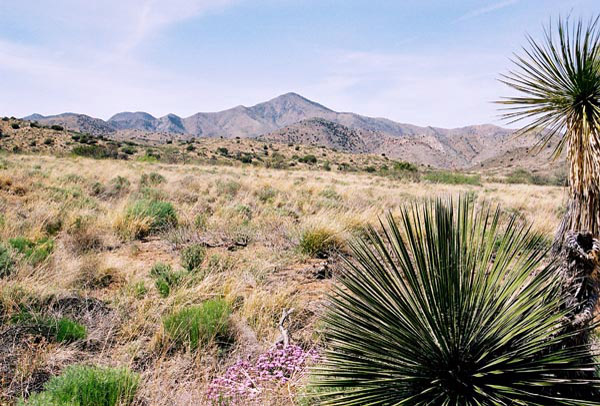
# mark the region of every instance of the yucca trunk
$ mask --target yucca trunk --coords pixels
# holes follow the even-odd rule
[[[568,149],[569,175],[569,200],[567,204],[567,209],[555,237],[553,248],[554,255],[559,255],[567,232],[584,232],[589,233],[596,238],[600,238],[600,145],[598,132],[588,127],[586,120],[584,123],[576,122],[569,125],[568,133],[570,132]],[[592,111],[587,114],[599,114]]]

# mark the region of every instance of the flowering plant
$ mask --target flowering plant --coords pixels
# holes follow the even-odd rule
[[[208,391],[208,398],[216,404],[235,404],[258,398],[264,392],[273,390],[280,386],[303,376],[307,365],[318,361],[318,353],[314,350],[305,351],[302,347],[294,345],[285,346],[278,344],[259,356],[253,363],[248,360],[239,360],[227,369],[224,375],[216,378],[210,383]]]

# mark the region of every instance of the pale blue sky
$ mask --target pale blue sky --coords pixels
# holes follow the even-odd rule
[[[498,121],[496,107],[490,103],[508,92],[496,79],[509,67],[508,57],[524,43],[524,34],[540,35],[542,24],[560,15],[591,16],[600,12],[600,0],[226,0],[180,0],[162,1],[140,0],[0,0],[0,115],[53,114],[71,110],[106,119],[116,112],[141,110],[159,116],[172,112],[185,117],[199,111],[215,111],[241,104],[252,105],[292,90],[334,109],[387,118],[412,124],[450,127]]]

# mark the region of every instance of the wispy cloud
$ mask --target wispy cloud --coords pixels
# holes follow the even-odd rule
[[[516,4],[521,0],[507,0],[488,5],[488,6],[475,9],[470,11],[458,18],[453,21],[454,23],[463,21],[478,17],[510,6]]]
[[[119,45],[120,52],[126,52],[134,48],[152,35],[170,25],[210,12],[220,10],[235,3],[237,0],[172,0],[168,2],[153,0],[135,0],[127,3],[131,5],[128,26],[132,27],[131,31],[126,35],[124,39]]]

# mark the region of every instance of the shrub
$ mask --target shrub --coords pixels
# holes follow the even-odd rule
[[[128,155],[132,155],[136,153],[137,151],[134,147],[130,146],[125,146],[121,148],[121,150],[122,152]]]
[[[257,191],[256,194],[259,200],[263,203],[272,202],[278,194],[278,190],[270,186],[266,186]]]
[[[223,156],[228,156],[229,154],[229,152],[227,148],[223,147],[219,147],[216,152]]]
[[[539,239],[512,218],[505,223],[497,211],[484,207],[477,212],[468,198],[461,198],[459,205],[438,201],[402,209],[399,223],[390,215],[383,231],[369,230],[369,234],[352,244],[353,260],[346,262],[344,273],[324,320],[324,338],[329,345],[315,379],[316,387],[341,389],[324,396],[325,403],[332,405],[366,404],[449,405],[584,405],[600,385],[599,379],[591,376],[590,352],[568,340],[572,333],[563,331],[561,320],[576,309],[568,305],[563,308],[568,292],[561,293],[559,275],[554,264],[542,266],[546,251]]]
[[[155,186],[162,183],[166,181],[166,179],[161,174],[154,172],[152,172],[148,174],[142,174],[140,182],[141,185],[148,185]]]
[[[155,285],[157,290],[162,297],[166,297],[170,295],[171,290],[180,284],[184,276],[184,272],[178,271],[173,271],[171,266],[163,263],[155,263],[151,269],[150,274],[155,280]]]
[[[199,269],[206,256],[206,248],[199,244],[193,244],[183,249],[180,256],[181,264],[185,269],[191,272],[195,271]]]
[[[26,401],[21,399],[20,404],[31,406],[126,406],[132,404],[139,382],[139,375],[124,368],[108,368],[92,366],[75,365],[67,367],[59,376],[52,377],[44,386],[44,391],[33,395]]]
[[[40,126],[38,122],[34,121],[35,122],[31,122],[30,125],[31,128],[40,128]]]
[[[114,149],[110,149],[106,147],[98,145],[80,145],[73,148],[72,151],[73,155],[88,157],[97,159],[118,158],[118,152]]]
[[[301,236],[299,248],[302,253],[315,257],[322,258],[326,258],[334,251],[342,247],[342,244],[338,236],[331,229],[320,227],[315,228],[310,228],[304,231]]]
[[[54,124],[56,125],[51,125],[51,127],[50,128],[55,131],[64,131],[64,127],[62,125],[58,125]]]
[[[54,247],[54,241],[50,238],[44,238],[34,241],[28,239],[23,237],[18,237],[9,240],[9,244],[18,252],[23,255],[32,265],[36,265],[46,260],[52,252]]]
[[[87,331],[86,327],[70,319],[66,318],[62,318],[57,321],[56,332],[56,341],[61,342],[73,342],[81,339],[85,339],[87,335]]]
[[[11,126],[12,129],[19,129],[20,127],[20,125],[16,123],[12,123]]]
[[[377,168],[373,166],[368,166],[364,168],[367,173],[373,173],[377,171]]]
[[[54,144],[54,140],[51,138],[45,138],[43,143],[45,144],[43,145],[52,145]]]
[[[163,323],[166,335],[174,345],[181,346],[187,346],[191,350],[195,350],[202,344],[207,344],[214,340],[220,340],[227,339],[229,334],[229,324],[228,320],[231,313],[230,306],[223,299],[215,299],[206,301],[200,305],[184,308],[164,318]]]
[[[0,278],[6,277],[10,275],[13,271],[15,263],[13,256],[9,249],[3,244],[0,243]]]
[[[505,181],[510,184],[523,184],[546,185],[556,185],[558,186],[565,185],[565,183],[561,183],[562,179],[546,177],[538,174],[534,174],[524,169],[515,169],[507,176]]]
[[[118,223],[117,228],[121,235],[136,238],[143,238],[154,233],[162,231],[177,224],[177,217],[175,209],[171,203],[162,201],[147,199],[142,199],[134,202],[127,208],[124,218]]]
[[[243,163],[252,163],[253,159],[252,155],[247,153],[243,153],[245,154],[241,154],[238,159]]]
[[[432,172],[425,174],[423,178],[428,181],[433,183],[454,184],[463,184],[474,185],[481,186],[481,180],[479,175],[469,175],[461,173],[441,171]]]
[[[230,197],[234,197],[238,193],[241,188],[241,184],[235,181],[231,180],[225,182],[220,179],[216,181],[216,187],[218,195],[225,195]]]
[[[316,164],[317,162],[317,158],[315,155],[309,154],[299,158],[299,162],[305,163],[311,165]]]
[[[331,230],[324,228],[310,228],[312,229],[305,230],[301,237],[299,247],[301,252],[308,255],[323,258],[327,257],[331,252],[341,247],[341,243],[338,237]]]
[[[402,161],[395,161],[393,165],[393,169],[396,171],[409,171],[414,172],[417,170],[416,166],[408,162]]]
[[[69,318],[63,317],[62,318],[48,317],[26,311],[23,311],[13,316],[11,320],[15,323],[23,324],[38,334],[56,342],[68,343],[87,338],[87,331],[86,327]]]

